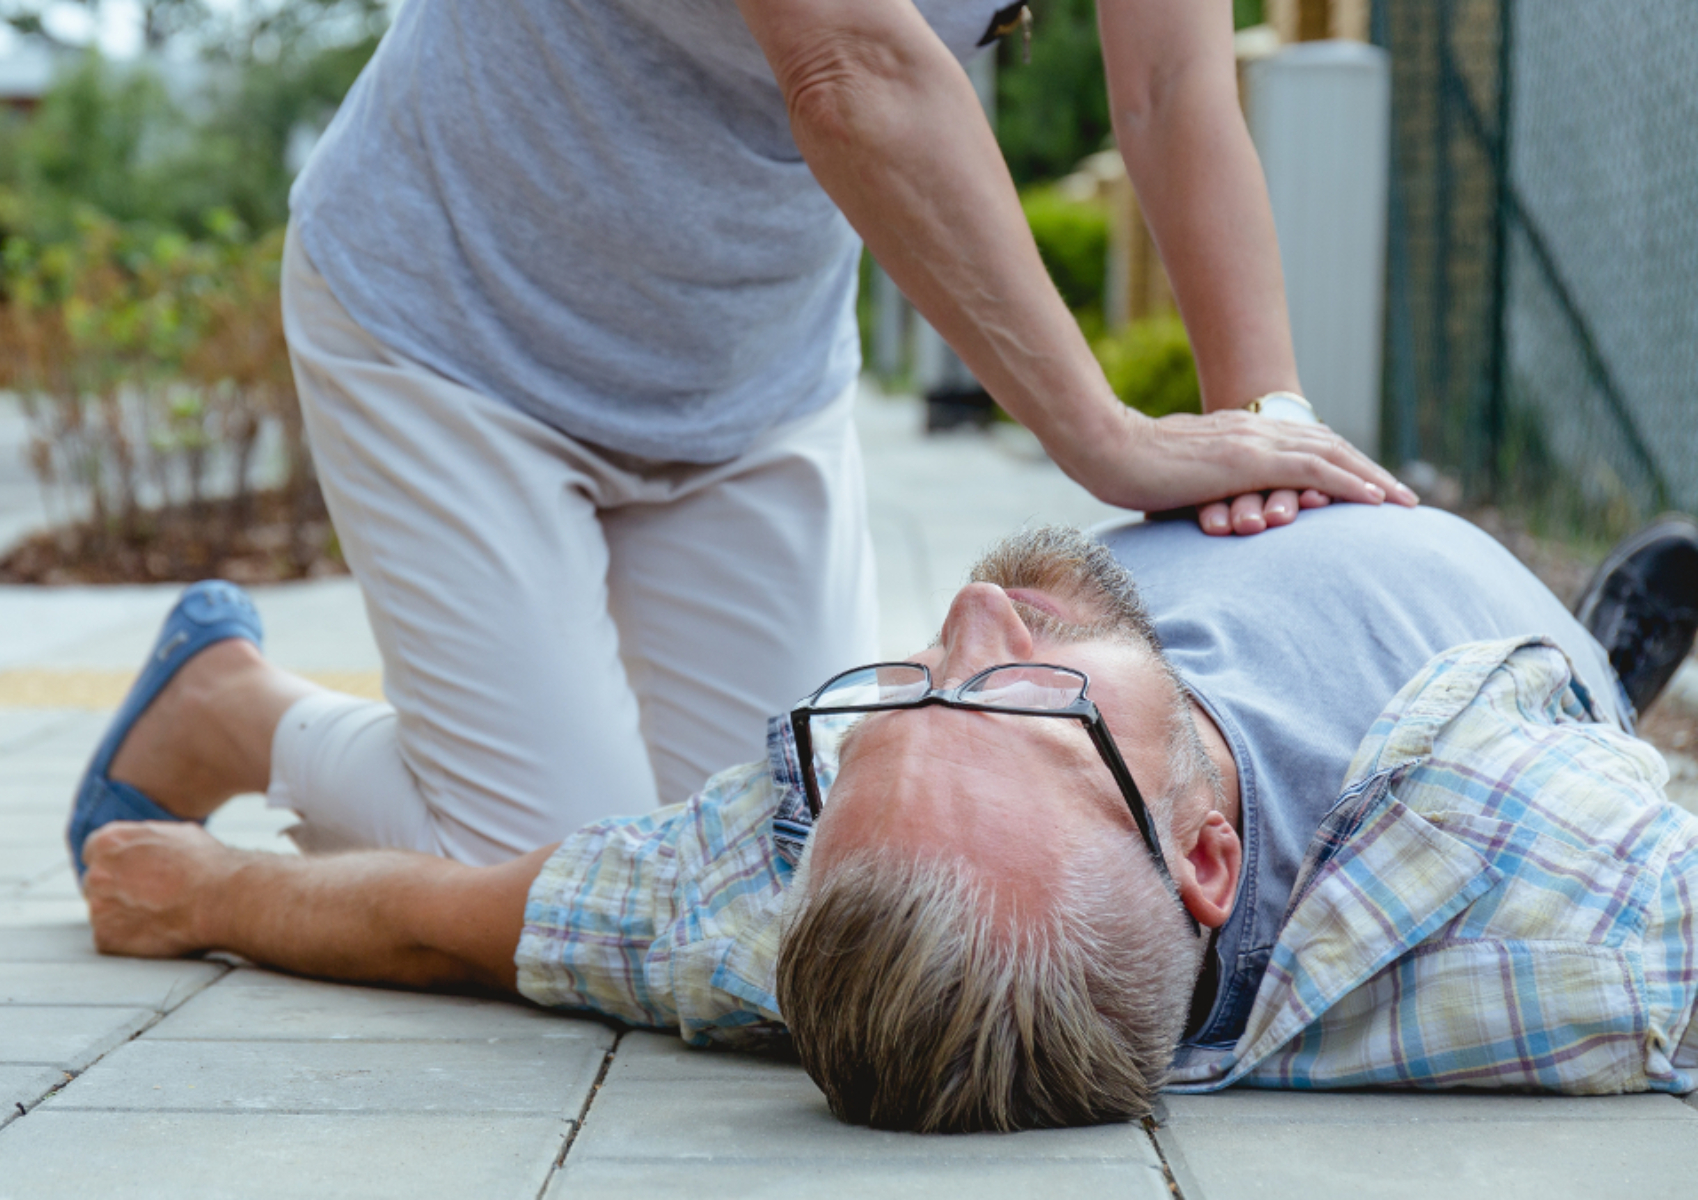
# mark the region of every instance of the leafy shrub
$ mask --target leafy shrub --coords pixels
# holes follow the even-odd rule
[[[1195,363],[1182,321],[1171,315],[1135,322],[1120,332],[1097,339],[1092,346],[1110,384],[1120,400],[1154,418],[1180,412],[1201,412],[1201,396]]]
[[[996,135],[1015,181],[1022,184],[1061,177],[1085,156],[1103,148],[1112,131],[1093,0],[1052,0],[1034,5],[1030,62],[1024,61],[1023,38],[1018,30],[1004,38],[998,50]]]
[[[1093,319],[1100,324],[1105,293],[1111,217],[1105,203],[1073,200],[1055,185],[1027,189],[1021,196],[1022,206],[1044,262],[1065,302],[1086,325]]]
[[[199,239],[122,224],[81,208],[67,237],[39,241],[13,232],[0,248],[0,391],[15,391],[30,423],[32,467],[49,492],[67,488],[82,511],[62,514],[66,536],[84,543],[66,550],[85,558],[146,541],[161,509],[211,513],[214,498],[224,526],[208,535],[231,544],[249,520],[262,477],[261,444],[275,446],[272,478],[281,476],[297,535],[318,517],[320,507],[282,335],[279,288],[282,230],[255,239],[229,212],[208,215],[209,236]],[[319,550],[296,539],[282,550],[303,571]],[[14,202],[0,205],[0,226],[25,227]]]

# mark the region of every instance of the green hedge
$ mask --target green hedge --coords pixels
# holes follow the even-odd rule
[[[1200,389],[1195,363],[1183,323],[1176,317],[1158,317],[1134,323],[1122,331],[1096,339],[1092,347],[1114,392],[1127,404],[1156,418],[1173,413],[1201,411]]]
[[[1025,190],[1021,203],[1044,263],[1068,307],[1086,324],[1094,320],[1100,329],[1106,283],[1111,216],[1105,203],[1072,200],[1056,185],[1046,185]]]

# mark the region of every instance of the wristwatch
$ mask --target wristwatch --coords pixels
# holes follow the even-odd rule
[[[1291,421],[1308,424],[1321,424],[1313,408],[1307,400],[1298,394],[1287,391],[1277,391],[1258,397],[1245,406],[1247,411],[1273,419]]]

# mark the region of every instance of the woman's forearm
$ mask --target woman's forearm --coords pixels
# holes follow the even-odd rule
[[[802,37],[785,25],[807,19],[809,4],[766,5],[744,1],[745,15],[767,49],[787,101],[796,142],[822,186],[856,228],[877,260],[1004,408],[1034,431],[1063,467],[1090,487],[1091,457],[1107,445],[1125,447],[1131,425],[1040,259],[1005,163],[966,74],[910,4],[831,6],[830,20],[853,31]]]
[[[1278,247],[1260,164],[1236,106],[1224,111],[1205,80],[1179,81],[1165,104],[1168,110],[1136,130],[1122,117],[1117,134],[1189,332],[1197,361],[1205,411],[1238,406],[1273,390],[1301,391],[1293,352]]]
[[[1233,54],[1230,5],[1221,0],[1101,0],[1099,14],[1116,139],[1173,286],[1197,359],[1205,411],[1240,406],[1267,392],[1300,389],[1293,351],[1277,240],[1262,170],[1239,107]]]

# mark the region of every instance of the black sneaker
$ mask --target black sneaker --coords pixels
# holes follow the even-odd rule
[[[1615,546],[1575,604],[1575,616],[1604,647],[1636,712],[1643,713],[1660,694],[1692,648],[1698,629],[1698,523],[1682,514],[1667,514]]]

